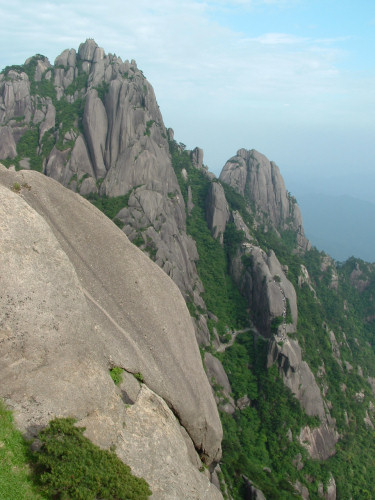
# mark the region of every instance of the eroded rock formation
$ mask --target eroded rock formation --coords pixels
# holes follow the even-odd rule
[[[304,234],[301,214],[295,199],[286,191],[283,179],[277,166],[274,162],[270,162],[264,155],[254,150],[240,149],[237,154],[227,161],[220,175],[220,180],[230,185],[253,204],[255,210],[259,216],[265,215],[267,219],[271,221],[275,228],[283,230],[288,229],[292,229],[297,233],[298,243],[301,249],[308,249],[309,243]]]

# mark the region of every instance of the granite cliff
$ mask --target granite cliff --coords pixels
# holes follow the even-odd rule
[[[74,191],[86,196],[93,195],[112,197],[127,195],[127,204],[116,217],[131,240],[137,239],[139,245],[153,255],[157,264],[169,274],[179,287],[185,297],[191,296],[197,305],[203,305],[200,295],[203,289],[196,271],[195,262],[198,257],[194,242],[186,234],[185,204],[171,162],[169,151],[168,136],[152,87],[134,61],[124,61],[112,54],[107,54],[90,38],[80,45],[78,52],[74,49],[66,50],[57,57],[53,66],[45,57],[38,55],[28,59],[23,67],[12,67],[0,75],[0,159],[17,167],[37,169]]]
[[[56,415],[74,415],[92,440],[104,448],[115,446],[118,455],[149,482],[155,498],[222,498],[218,487],[230,498],[336,498],[356,498],[369,480],[355,459],[364,449],[357,446],[375,424],[373,396],[375,357],[372,350],[373,304],[375,273],[371,265],[355,261],[339,266],[327,255],[318,253],[306,238],[297,201],[287,190],[277,165],[255,150],[240,149],[225,165],[218,180],[203,163],[203,151],[198,147],[190,151],[174,140],[173,130],[165,127],[153,90],[136,63],[105,52],[91,39],[76,49],[65,50],[52,64],[42,55],[33,56],[22,66],[7,67],[0,75],[0,156],[6,168],[0,168],[2,307],[1,326],[1,396],[14,411],[18,426],[30,436]],[[116,388],[108,374],[113,366],[125,369],[123,383]],[[216,404],[224,427],[223,456],[220,460],[222,431]],[[92,207],[93,203],[108,215],[109,219]],[[131,374],[141,374],[142,385]]]
[[[203,369],[191,319],[179,290],[167,276],[127,239],[118,228],[87,201],[39,173],[28,171],[13,173],[1,166],[0,175],[1,200],[0,253],[2,276],[1,305],[1,396],[14,412],[18,424],[30,437],[54,416],[73,416],[86,427],[88,437],[103,447],[115,446],[119,456],[150,483],[154,498],[221,498],[220,493],[199,470],[203,461],[207,466],[220,460],[221,427],[215,403]],[[118,391],[108,371],[115,366],[123,368],[128,374]],[[142,384],[129,374],[142,373]]]

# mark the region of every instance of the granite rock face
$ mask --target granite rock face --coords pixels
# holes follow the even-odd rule
[[[217,182],[212,182],[209,189],[207,201],[206,218],[207,222],[212,234],[215,239],[219,238],[220,243],[223,244],[223,237],[228,220],[229,222],[230,214],[228,204],[226,200],[224,190],[221,184]]]
[[[309,248],[309,243],[304,234],[301,214],[295,199],[286,191],[283,179],[277,166],[274,162],[270,161],[262,154],[254,150],[240,149],[235,156],[227,161],[220,175],[220,180],[227,183],[248,200],[255,207],[255,211],[260,215],[264,213],[276,229],[293,229],[297,234],[298,244],[302,250]]]
[[[179,290],[167,276],[126,238],[123,232],[85,200],[54,181],[33,171],[12,172],[0,166],[1,211],[0,224],[0,267],[2,274],[0,334],[1,380],[0,395],[14,411],[16,420],[21,429],[32,435],[55,416],[73,416],[87,428],[87,435],[100,445],[106,447],[114,444],[120,457],[127,459],[135,473],[145,476],[156,494],[155,498],[173,498],[170,476],[174,476],[186,493],[186,498],[220,498],[220,493],[193,467],[190,455],[192,446],[207,464],[220,459],[221,427],[211,389],[203,369],[191,319]],[[118,365],[130,373],[142,373],[144,385],[137,395],[127,382],[120,392],[109,377],[109,368]],[[130,446],[132,438],[141,435],[146,447],[134,449]],[[123,403],[127,385],[134,404],[128,409]],[[187,432],[191,444],[189,452],[179,428],[181,424]],[[160,468],[160,475],[149,467],[152,454],[155,466]],[[173,437],[167,444],[162,435],[162,428]],[[17,182],[21,187],[15,192],[11,191]],[[137,422],[143,420],[145,433]],[[162,448],[167,454],[157,458]]]
[[[201,295],[203,288],[197,273],[195,263],[198,258],[195,242],[186,235],[185,204],[171,161],[167,132],[152,87],[134,61],[125,61],[112,54],[107,54],[91,38],[77,49],[67,49],[57,57],[53,66],[42,56],[35,56],[27,61],[25,72],[11,70],[5,75],[0,75],[0,159],[15,160],[20,167],[25,166],[28,159],[17,156],[17,144],[24,135],[38,130],[38,142],[34,147],[40,157],[44,173],[70,189],[86,196],[99,194],[110,197],[128,195],[128,201],[116,219],[123,222],[123,230],[131,240],[137,239],[138,244],[176,283],[186,298],[190,296],[195,304],[205,308]],[[194,157],[202,169],[203,151],[197,148]],[[39,84],[48,87],[49,97],[39,95]],[[49,151],[47,144],[55,144]],[[199,338],[204,334],[198,330]]]
[[[285,337],[281,343],[271,339],[268,356],[268,367],[276,362],[285,385],[289,388],[300,402],[307,415],[320,417],[321,426],[311,429],[308,425],[301,430],[300,440],[307,448],[312,458],[324,460],[335,454],[335,446],[339,437],[335,427],[335,423],[330,415],[314,376],[309,366],[302,358],[302,351],[297,341]]]
[[[247,300],[250,307],[255,313],[255,323],[263,336],[270,337],[274,333],[278,333],[283,336],[295,332],[298,318],[297,299],[295,290],[292,284],[287,278],[283,268],[272,250],[267,254],[261,248],[249,243],[245,243],[239,254],[232,260],[231,267],[232,276]],[[243,259],[245,255],[249,265],[244,266]],[[274,323],[278,318],[280,324],[275,328]]]
[[[206,352],[204,360],[206,369],[207,376],[213,388],[215,396],[215,399],[220,409],[221,409],[227,413],[234,413],[235,409],[235,403],[231,395],[232,392],[228,377],[219,359],[215,357],[210,353]],[[214,388],[219,386],[221,388],[215,392]]]

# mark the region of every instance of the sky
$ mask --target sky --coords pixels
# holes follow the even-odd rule
[[[241,148],[258,150],[277,163],[288,185],[298,189],[301,184],[323,190],[332,190],[338,194],[347,193],[374,202],[375,170],[375,0],[369,0],[145,0],[66,1],[26,0],[0,1],[0,69],[12,64],[21,64],[29,57],[37,53],[47,56],[51,62],[66,48],[77,48],[88,38],[93,38],[108,53],[114,53],[124,59],[134,59],[153,87],[166,125],[174,129],[175,139],[191,149],[199,145],[204,151],[204,162],[217,176],[227,160]]]

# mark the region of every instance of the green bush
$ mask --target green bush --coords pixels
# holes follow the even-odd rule
[[[28,444],[23,437],[20,431],[15,429],[11,412],[6,409],[1,400],[0,403],[0,499],[22,499],[37,500],[43,498],[37,491],[33,479],[30,466],[29,466],[31,458]]]
[[[58,499],[93,500],[97,498],[109,500],[145,500],[152,494],[145,479],[135,477],[131,473],[130,467],[125,464],[112,452],[100,449],[87,438],[83,436],[84,428],[74,427],[75,420],[71,418],[56,418],[50,422],[46,428],[39,433],[39,438],[42,444],[40,451],[35,452],[36,465],[42,487],[46,494]]]
[[[116,366],[110,370],[110,375],[114,383],[117,385],[121,384],[122,380],[122,375],[124,371],[121,367]]]

